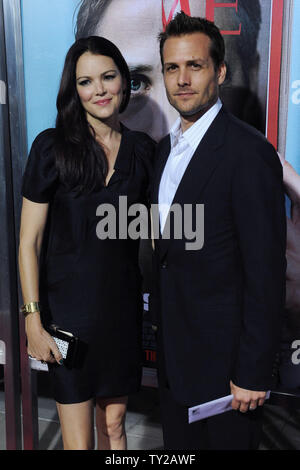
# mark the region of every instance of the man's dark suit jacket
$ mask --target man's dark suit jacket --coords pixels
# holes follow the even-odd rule
[[[286,241],[286,217],[281,165],[275,149],[259,132],[237,119],[222,108],[197,148],[185,172],[174,197],[173,204],[193,204],[195,218],[195,203],[204,204],[204,244],[201,250],[195,251],[185,249],[186,239],[155,240],[154,272],[155,286],[152,294],[151,307],[158,326],[158,359],[160,380],[167,380],[174,397],[180,404],[193,405],[230,394],[230,379],[241,388],[259,391],[269,390],[272,384],[272,366],[279,346],[281,323],[285,301]],[[157,205],[160,179],[170,151],[170,139],[167,135],[158,146],[152,196],[152,203]]]

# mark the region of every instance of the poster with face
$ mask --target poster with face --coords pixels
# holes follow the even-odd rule
[[[118,46],[128,63],[131,73],[131,103],[122,118],[128,127],[147,132],[157,141],[167,134],[170,127],[177,117],[177,113],[168,103],[163,82],[162,69],[159,51],[158,35],[177,12],[182,10],[188,15],[205,17],[216,23],[224,36],[226,51],[227,78],[221,89],[221,97],[225,106],[237,116],[267,134],[267,117],[268,105],[271,101],[269,93],[273,84],[268,80],[271,61],[280,58],[280,39],[282,15],[282,0],[242,0],[218,2],[214,0],[134,0],[129,2],[125,0],[81,0],[76,22],[76,38],[92,35],[104,36],[111,40]],[[276,20],[276,37],[272,36],[272,24]],[[270,136],[276,146],[274,129]],[[273,115],[273,122],[277,123],[277,116]],[[279,81],[279,68],[277,77]]]

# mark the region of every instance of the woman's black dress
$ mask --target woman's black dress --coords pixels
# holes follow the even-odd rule
[[[147,205],[149,182],[155,143],[145,134],[123,129],[120,147],[115,164],[115,170],[107,186],[88,194],[78,195],[67,190],[58,178],[53,147],[55,129],[48,129],[40,134],[33,143],[23,179],[22,195],[26,198],[37,203],[49,203],[48,217],[43,240],[40,274],[40,299],[42,306],[42,320],[45,326],[53,323],[62,329],[71,332],[80,339],[80,354],[76,368],[68,368],[64,365],[49,365],[55,400],[61,403],[78,403],[94,397],[113,397],[126,395],[139,390],[142,368],[142,300],[141,277],[138,261],[139,239],[119,238],[119,217],[126,221],[125,200],[128,206],[138,203]],[[115,238],[99,239],[96,233],[97,224],[106,217],[108,222],[108,212],[102,212],[103,218],[96,214],[100,204],[109,204],[110,215],[115,210],[115,219],[117,223]],[[123,196],[121,212],[119,212],[119,196]],[[112,214],[107,229],[112,228]]]

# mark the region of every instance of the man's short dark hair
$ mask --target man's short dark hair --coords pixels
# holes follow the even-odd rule
[[[163,66],[163,48],[167,39],[171,37],[178,37],[189,34],[198,33],[203,33],[211,39],[210,55],[214,63],[215,70],[217,70],[224,61],[225,53],[225,47],[224,40],[217,26],[212,22],[200,17],[191,17],[182,12],[177,13],[173,20],[167,25],[166,30],[159,35],[160,47],[160,55],[162,64]]]

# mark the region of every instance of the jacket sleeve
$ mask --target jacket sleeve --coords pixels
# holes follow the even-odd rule
[[[279,346],[285,299],[286,247],[286,225],[285,202],[282,178],[282,170],[280,162],[274,148],[267,142],[262,140],[255,144],[251,150],[247,149],[239,158],[233,179],[232,192],[233,213],[243,265],[244,281],[242,332],[232,380],[237,386],[250,390],[263,391],[269,390],[272,385],[272,369]]]

